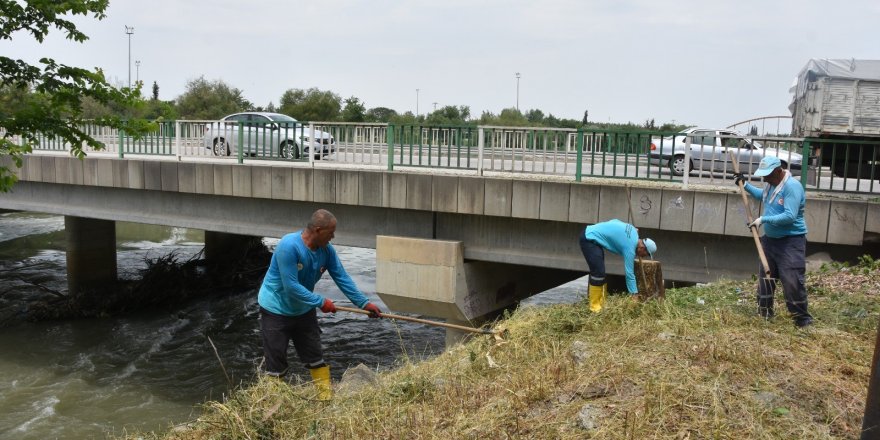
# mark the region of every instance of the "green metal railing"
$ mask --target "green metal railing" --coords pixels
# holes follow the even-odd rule
[[[276,160],[311,163],[318,159],[343,164],[365,165],[392,170],[402,167],[437,168],[477,173],[517,173],[562,176],[578,181],[588,178],[619,178],[688,183],[732,184],[730,154],[736,154],[745,173],[753,173],[763,155],[773,154],[790,163],[792,173],[808,191],[829,191],[859,193],[880,193],[880,141],[864,141],[721,135],[712,137],[653,131],[626,131],[535,127],[461,126],[413,124],[403,125],[324,122],[281,122],[157,121],[155,130],[137,138],[127,135],[125,131],[89,124],[80,128],[104,145],[106,151],[123,158],[129,155],[159,155],[228,157],[242,163],[251,160]],[[65,151],[70,147],[55,139],[40,136],[34,150]],[[796,162],[798,154],[802,156],[800,168]],[[689,173],[682,168],[686,163]]]

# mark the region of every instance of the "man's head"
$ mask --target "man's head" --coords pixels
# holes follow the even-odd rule
[[[653,254],[657,251],[657,246],[653,239],[648,238],[638,240],[637,248],[636,252],[639,257],[649,257],[653,259]]]
[[[762,177],[764,182],[770,183],[772,185],[777,185],[782,179],[784,172],[780,159],[773,156],[765,156],[760,162],[757,170],[755,171],[754,176],[758,177]]]
[[[334,238],[337,222],[336,217],[330,212],[323,209],[319,209],[313,213],[307,227],[309,234],[310,244],[316,248],[321,247],[325,247]]]

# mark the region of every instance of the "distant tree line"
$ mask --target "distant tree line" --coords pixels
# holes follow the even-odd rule
[[[470,107],[449,105],[437,108],[429,113],[416,115],[409,111],[402,113],[387,107],[368,108],[358,97],[352,96],[345,98],[331,91],[314,88],[304,89],[291,88],[282,93],[277,104],[270,102],[264,106],[257,105],[245,98],[243,91],[220,80],[211,81],[200,77],[187,82],[184,92],[175,99],[166,101],[159,99],[159,85],[154,82],[151,88],[151,96],[132,108],[124,108],[117,104],[100,102],[89,97],[83,97],[82,117],[95,119],[116,116],[160,120],[186,119],[191,120],[215,120],[230,114],[245,111],[262,111],[283,113],[302,121],[317,121],[441,125],[489,125],[518,127],[583,128],[587,129],[646,130],[677,131],[687,127],[682,125],[666,124],[657,126],[652,119],[642,125],[631,123],[602,123],[589,121],[587,110],[581,120],[556,117],[539,109],[532,109],[522,112],[515,108],[504,108],[497,114],[485,110],[477,117],[471,114]],[[7,90],[0,90],[0,102],[14,98]],[[138,84],[138,91],[144,84]]]

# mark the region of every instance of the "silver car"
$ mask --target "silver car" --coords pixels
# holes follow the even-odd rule
[[[748,174],[752,174],[764,156],[775,156],[779,158],[783,167],[793,170],[801,170],[802,155],[788,150],[789,146],[784,142],[773,142],[770,138],[763,141],[768,144],[773,143],[773,147],[767,148],[759,142],[732,130],[695,128],[690,128],[672,136],[652,139],[648,159],[650,164],[669,168],[672,174],[679,176],[684,174],[685,166],[687,139],[690,138],[690,171],[700,171],[735,172],[730,160],[731,151],[737,158],[740,171]]]
[[[226,116],[219,121],[206,126],[203,145],[217,156],[227,156],[238,153],[239,142],[243,145],[242,152],[247,155],[260,157],[275,158],[299,159],[314,151],[314,158],[323,158],[336,151],[336,144],[333,137],[328,133],[318,130],[310,131],[309,125],[301,123],[294,118],[283,114],[264,112],[244,112]]]

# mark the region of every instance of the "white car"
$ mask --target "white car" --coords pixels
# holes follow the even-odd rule
[[[788,150],[785,142],[780,142],[777,146],[766,148],[760,143],[732,130],[720,129],[690,128],[671,136],[660,138],[652,138],[648,158],[649,164],[668,167],[674,176],[684,175],[687,139],[690,138],[690,170],[699,171],[716,171],[733,173],[734,169],[730,161],[731,151],[737,156],[740,171],[748,174],[752,174],[764,156],[777,156],[785,169],[800,170],[802,165],[802,155]],[[770,140],[765,138],[764,142],[770,144]]]
[[[277,157],[291,159],[300,159],[313,151],[315,158],[325,157],[336,151],[336,144],[331,134],[315,129],[313,139],[308,125],[299,122],[295,119],[284,114],[264,112],[244,112],[226,116],[219,121],[206,126],[203,145],[217,156],[229,156],[238,152],[238,145],[241,141],[243,146],[242,150],[244,154],[260,157]]]

